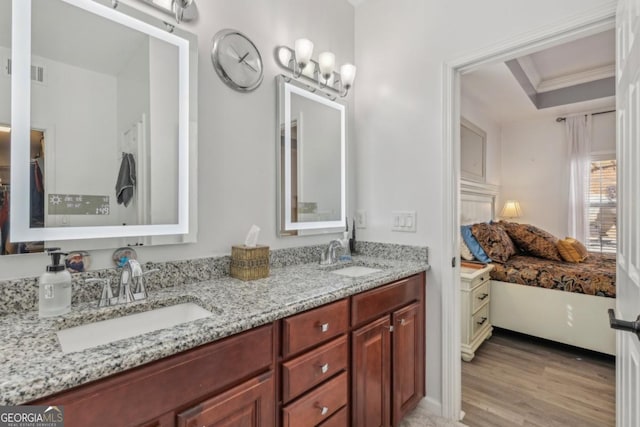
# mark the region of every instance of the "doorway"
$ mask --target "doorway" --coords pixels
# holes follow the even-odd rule
[[[445,182],[443,200],[445,239],[444,238],[445,252],[458,261],[460,199],[458,192],[460,185],[459,163],[460,159],[460,76],[483,65],[499,62],[504,62],[542,49],[581,38],[613,28],[615,23],[615,10],[612,6],[610,9],[578,16],[569,23],[552,28],[548,28],[515,40],[477,52],[471,56],[453,61],[445,65],[443,80],[443,158]],[[460,327],[461,307],[459,275],[460,271],[459,262],[454,262],[454,269],[444,256],[442,265],[443,281],[451,286],[442,286],[442,358],[443,362],[442,401],[442,415],[451,419],[461,419],[461,340]]]

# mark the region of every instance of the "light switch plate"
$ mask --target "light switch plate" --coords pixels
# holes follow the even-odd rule
[[[367,215],[365,210],[359,210],[357,211],[356,212],[356,228],[363,229],[367,227]]]
[[[416,211],[393,211],[392,214],[392,228],[391,226],[392,231],[407,232],[413,232],[415,233],[417,229],[416,224]]]

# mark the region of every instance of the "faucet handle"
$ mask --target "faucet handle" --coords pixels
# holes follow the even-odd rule
[[[109,278],[91,278],[85,280],[85,283],[104,283],[102,290],[101,296],[98,303],[99,308],[112,305],[113,299],[113,295],[110,280]]]

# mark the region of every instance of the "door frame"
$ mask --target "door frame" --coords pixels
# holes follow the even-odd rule
[[[459,240],[460,168],[460,75],[485,65],[505,61],[573,40],[585,37],[615,27],[616,0],[612,0],[607,4],[575,16],[558,24],[541,28],[483,49],[477,50],[472,54],[445,63],[443,69],[443,95],[442,99],[443,125],[442,151],[443,155],[443,254],[441,266],[442,276],[442,404],[441,411],[443,417],[453,420],[458,420],[462,417],[461,407],[462,395],[460,345],[460,319],[461,309],[459,276],[460,270]],[[452,256],[457,260],[452,269]]]

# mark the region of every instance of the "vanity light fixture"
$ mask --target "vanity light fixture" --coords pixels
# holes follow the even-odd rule
[[[5,126],[0,126],[0,132],[6,133],[10,133],[11,131],[11,127]]]
[[[315,84],[312,90],[315,91],[315,87],[320,89],[330,91],[326,94],[333,99],[338,95],[344,98],[353,85],[355,79],[356,69],[355,65],[347,63],[342,65],[339,72],[336,71],[336,61],[335,54],[328,51],[320,53],[317,61],[311,58],[314,45],[309,39],[301,38],[294,41],[294,49],[284,46],[280,46],[276,48],[276,57],[277,61],[281,67],[291,72],[291,77],[295,79],[304,79]]]

